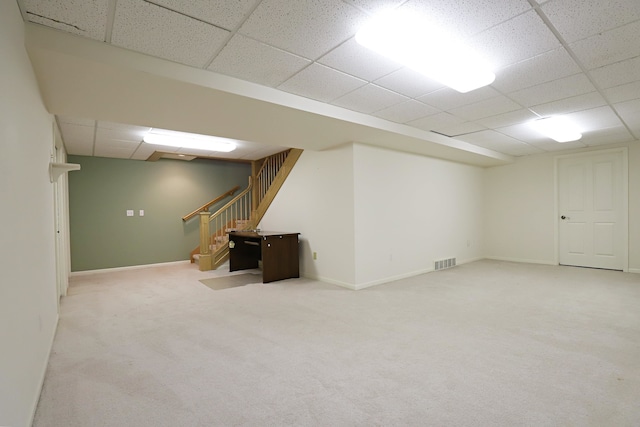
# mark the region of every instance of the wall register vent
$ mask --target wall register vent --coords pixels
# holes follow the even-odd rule
[[[444,259],[435,261],[435,266],[434,271],[455,267],[456,265],[456,258],[447,258],[449,259]]]

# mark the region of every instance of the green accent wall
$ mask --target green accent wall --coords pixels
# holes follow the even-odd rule
[[[71,255],[71,271],[80,271],[188,260],[190,251],[199,245],[199,220],[197,216],[185,222],[180,218],[238,184],[241,191],[247,187],[251,169],[250,164],[215,160],[201,160],[183,161],[162,159],[156,162],[81,156],[69,156],[67,162],[81,164],[81,170],[69,173],[69,200]],[[211,208],[212,213],[232,199],[228,197]],[[134,216],[129,218],[126,214],[126,210],[134,210]],[[139,215],[139,210],[144,210],[144,216]]]

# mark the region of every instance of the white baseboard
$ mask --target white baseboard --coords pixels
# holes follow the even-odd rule
[[[434,271],[433,267],[420,270],[389,277],[355,285],[355,289],[358,290],[365,289],[374,286],[396,281],[399,280],[424,274]]]
[[[640,269],[630,268],[629,268],[628,272],[631,273],[633,273],[640,274]]]
[[[356,290],[356,288],[354,284],[352,284],[324,277],[316,275],[312,275],[306,274],[301,273],[301,276],[306,278],[308,279],[315,280],[335,285],[352,290]]]
[[[332,284],[353,290],[359,290],[391,282],[424,274],[435,271],[433,267],[428,268],[385,278],[359,284],[355,284],[338,281],[320,276],[304,275],[304,277],[314,280],[318,280],[323,282]],[[480,257],[461,261],[459,261],[457,265],[461,265],[472,262],[478,261],[484,259]]]
[[[483,259],[499,261],[513,262],[520,263],[536,264],[545,265],[558,265],[557,263],[550,261],[536,260],[505,257],[500,257],[488,256]]]
[[[141,265],[121,267],[102,269],[90,270],[71,272],[69,277],[76,277],[90,275],[105,273],[109,273],[123,271],[133,270],[146,268],[153,267],[166,266],[188,264],[191,262],[188,260],[183,260],[181,261],[176,261],[172,262],[160,263]]]

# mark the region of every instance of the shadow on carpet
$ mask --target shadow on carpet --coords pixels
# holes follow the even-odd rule
[[[242,286],[255,283],[262,283],[262,274],[254,274],[249,273],[245,274],[242,274],[220,277],[199,280],[204,285],[214,290],[220,290]]]

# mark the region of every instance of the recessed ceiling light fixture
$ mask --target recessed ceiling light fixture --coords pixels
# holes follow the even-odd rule
[[[424,22],[413,14],[394,10],[377,15],[356,33],[356,42],[384,56],[419,72],[459,92],[464,93],[491,84],[495,79],[495,75],[491,70],[488,64],[476,53],[460,42],[434,28],[428,23]]]
[[[149,144],[166,146],[207,151],[225,152],[229,152],[236,149],[236,141],[230,139],[205,135],[195,134],[159,129],[151,129],[143,139],[144,142]]]
[[[560,143],[574,141],[581,139],[582,135],[580,130],[570,120],[563,116],[555,116],[532,121],[531,124],[534,129],[546,136]]]

